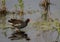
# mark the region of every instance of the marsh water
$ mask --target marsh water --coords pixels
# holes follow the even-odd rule
[[[50,31],[46,32],[38,31],[34,28],[32,27],[34,26],[30,26],[30,23],[26,28],[22,29],[22,30],[26,32],[30,38],[31,40],[30,41],[26,41],[25,39],[16,40],[12,41],[9,39],[8,38],[14,30],[12,30],[9,28],[10,29],[5,29],[5,30],[2,28],[6,27],[10,27],[11,26],[8,21],[8,20],[12,18],[16,18],[20,19],[20,16],[18,15],[16,16],[15,14],[13,17],[13,14],[7,14],[6,16],[2,18],[1,16],[0,19],[0,42],[54,42],[56,39],[58,35],[57,31]],[[38,2],[42,1],[40,0],[24,0],[25,8],[23,9],[27,10],[31,9],[30,8],[34,10],[41,10],[40,7],[38,6]],[[52,0],[54,1],[51,0],[51,2],[56,4],[56,6],[51,6],[51,13],[52,11],[51,17],[54,18],[59,18],[60,20],[60,13],[59,15],[60,11],[60,0]],[[39,13],[27,14],[24,15],[24,19],[27,20],[25,19],[30,18],[31,19],[31,23],[41,19],[40,16],[41,18],[41,11]],[[17,1],[15,0],[7,0],[7,8],[11,10],[14,4],[17,3]],[[60,38],[58,41],[60,42]],[[14,3],[14,2],[15,2],[16,3]],[[8,3],[9,3],[9,4],[8,5]]]
[[[15,40],[12,41],[12,40],[8,39],[9,36],[11,36],[11,33],[13,33],[14,30],[11,29],[12,28],[6,29],[5,30],[3,29],[4,27],[11,27],[11,26],[8,21],[10,19],[13,18],[13,15],[10,14],[5,17],[5,19],[1,19],[2,21],[1,21],[3,26],[0,27],[1,29],[0,29],[0,42],[54,42],[55,41],[58,35],[57,31],[54,31],[52,32],[52,31],[48,31],[48,32],[37,31],[33,26],[30,25],[30,22],[26,28],[22,29],[23,31],[25,31],[28,35],[30,37],[31,40],[30,41],[26,41],[25,39]],[[4,25],[4,22],[2,22],[4,20],[5,21],[5,25]],[[31,24],[34,20],[31,20]],[[18,18],[21,18],[17,16]],[[9,17],[9,16],[11,16]],[[5,20],[5,19],[7,19]],[[25,15],[26,16],[26,15]]]

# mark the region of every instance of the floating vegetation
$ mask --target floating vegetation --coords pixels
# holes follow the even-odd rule
[[[43,12],[41,21],[36,21],[38,22],[33,23],[34,28],[35,28],[40,31],[45,31],[43,32],[47,31],[45,32],[52,31],[57,31],[58,33],[57,39],[59,39],[60,33],[60,21],[57,19],[51,19],[53,18],[49,17],[50,7],[50,0],[43,0],[43,2],[39,5],[43,7],[44,12]],[[56,42],[58,42],[57,40]]]

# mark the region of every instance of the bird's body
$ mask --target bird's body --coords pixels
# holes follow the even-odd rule
[[[10,19],[12,20],[8,20],[8,22],[12,23],[13,26],[19,29],[23,28],[27,26],[30,20],[28,19],[25,21],[14,19]],[[15,26],[17,25],[15,24],[21,24],[19,25]]]
[[[15,26],[16,28],[20,29],[25,27],[29,24],[25,22],[22,22],[21,25]]]

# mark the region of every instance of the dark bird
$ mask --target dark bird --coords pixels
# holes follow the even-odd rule
[[[25,21],[20,20],[16,19],[10,19],[12,20],[8,20],[8,22],[12,23],[14,27],[18,28],[19,29],[23,28],[27,26],[30,20],[31,19],[28,19]],[[17,26],[16,25],[16,24],[22,24]]]

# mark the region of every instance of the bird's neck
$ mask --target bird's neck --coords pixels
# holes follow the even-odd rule
[[[25,22],[27,25],[29,21],[25,21]]]

